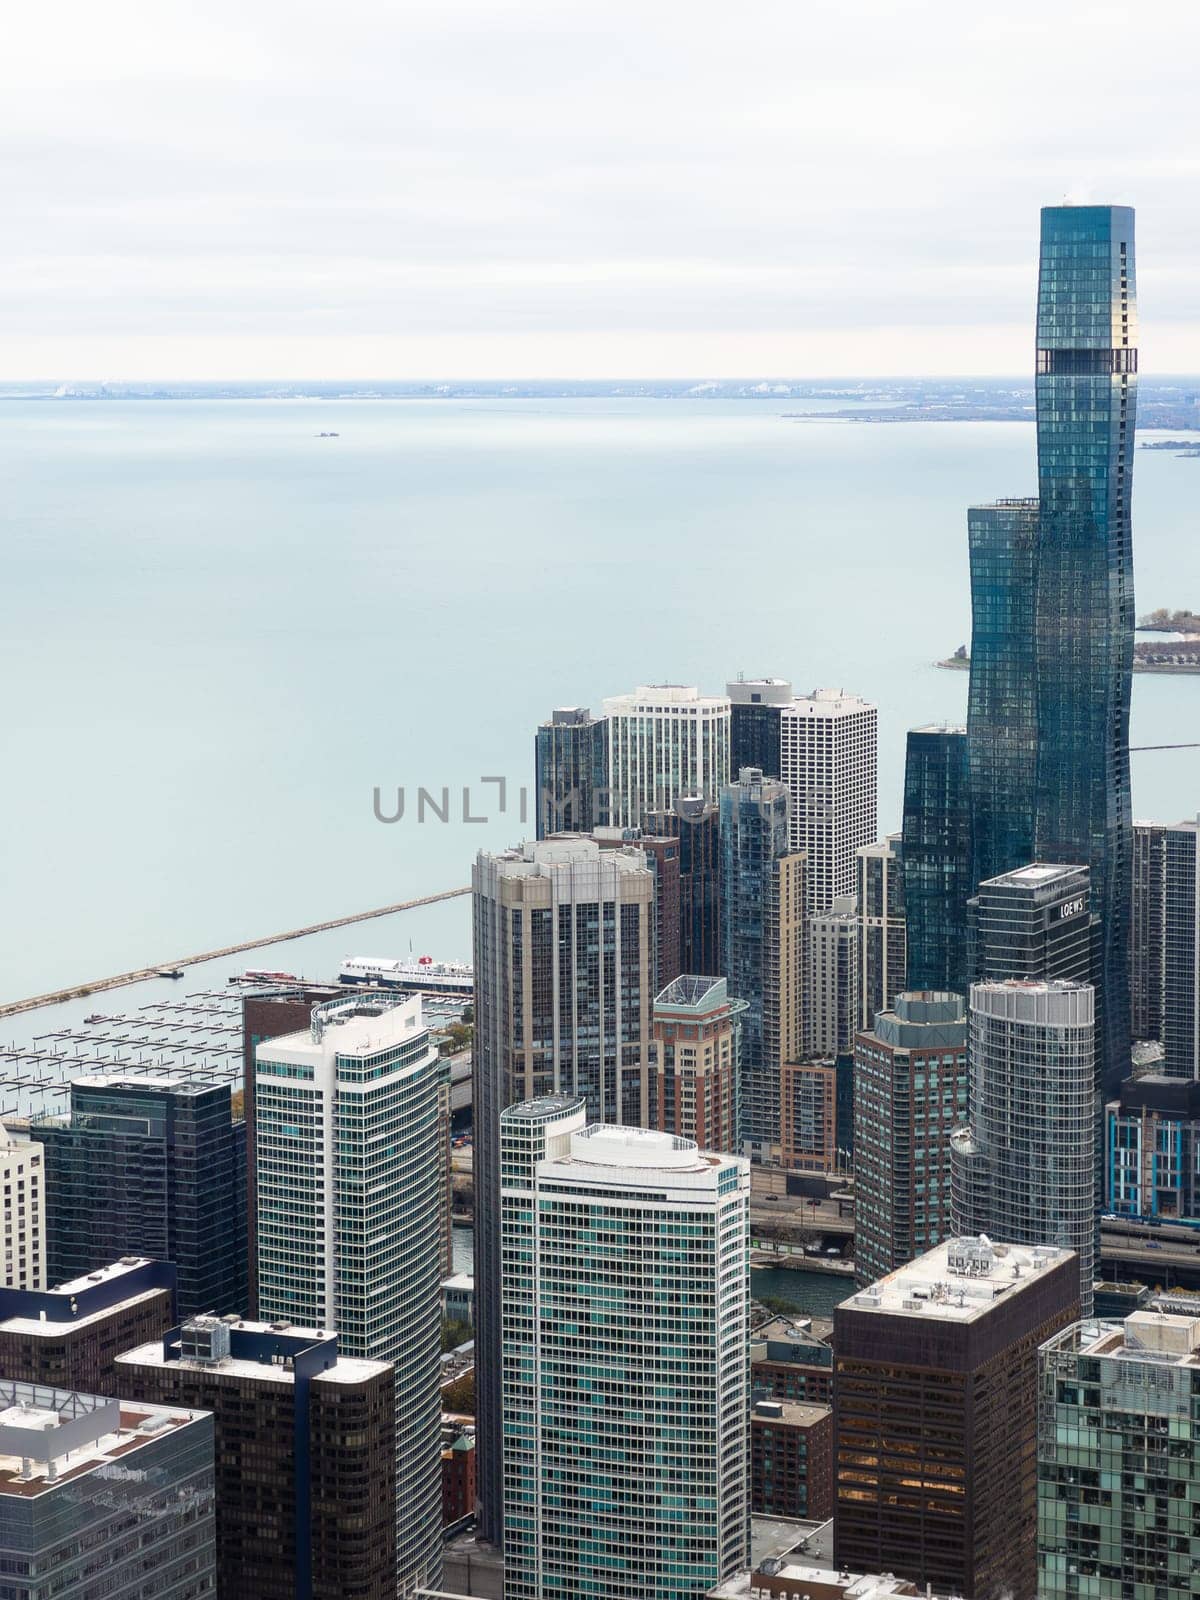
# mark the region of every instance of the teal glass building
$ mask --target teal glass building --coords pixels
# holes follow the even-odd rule
[[[965,997],[969,980],[967,965],[967,903],[973,888],[971,873],[966,729],[934,726],[910,730],[907,736],[903,810],[902,852],[907,951],[907,989],[944,991]]]
[[[1131,1029],[1128,990],[1132,833],[1128,739],[1134,624],[1131,507],[1137,364],[1133,211],[1121,206],[1060,206],[1042,210],[1037,325],[1036,404],[1039,500],[1006,501],[973,510],[970,517],[973,636],[968,726],[972,799],[973,872],[976,882],[1035,861],[1087,864],[1101,926],[1099,1064],[1106,1085],[1113,1086],[1129,1073]]]

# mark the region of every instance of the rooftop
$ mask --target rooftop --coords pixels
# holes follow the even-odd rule
[[[793,1401],[774,1397],[764,1397],[753,1402],[751,1416],[753,1422],[776,1423],[796,1427],[811,1427],[831,1415],[831,1408],[825,1405]]]
[[[1030,1247],[992,1243],[985,1235],[948,1240],[846,1299],[840,1309],[861,1313],[910,1317],[966,1324],[984,1317],[1002,1299],[1009,1300],[1073,1256],[1071,1251],[1050,1245]]]
[[[692,1013],[708,1014],[729,1006],[727,979],[694,975],[681,975],[668,984],[654,999],[654,1009],[685,1010]]]
[[[136,1305],[174,1287],[175,1267],[146,1258],[129,1256],[93,1272],[47,1290],[0,1289],[0,1332],[27,1334],[60,1339],[66,1329],[83,1328],[112,1314],[115,1307]]]
[[[1033,863],[984,881],[979,887],[1004,886],[1010,885],[1024,888],[1044,886],[1088,872],[1086,864],[1057,864]]]
[[[198,1414],[179,1409],[98,1397],[31,1383],[0,1381],[0,1496],[33,1498],[101,1467],[107,1477],[137,1477],[137,1468],[124,1459],[164,1434],[190,1426]],[[113,1464],[120,1459],[123,1465],[114,1471]]]
[[[212,1361],[180,1356],[178,1343],[166,1350],[163,1340],[155,1340],[116,1356],[117,1366],[205,1371],[216,1377],[252,1378],[260,1382],[291,1384],[295,1381],[294,1366],[284,1364],[284,1359],[324,1344],[332,1345],[330,1364],[311,1375],[317,1380],[350,1383],[363,1383],[387,1370],[389,1363],[338,1355],[336,1348],[336,1335],[328,1331],[234,1318],[215,1319],[199,1318],[193,1322],[221,1321],[230,1329],[230,1354]]]
[[[419,1037],[425,1030],[421,996],[391,992],[384,994],[351,991],[342,997],[312,1006],[310,1028],[263,1042],[256,1050],[257,1060],[280,1063],[311,1062],[335,1055],[341,1057],[368,1056]]]
[[[1200,1313],[1194,1316],[1150,1309],[1139,1309],[1121,1321],[1092,1321],[1076,1324],[1050,1342],[1050,1349],[1068,1346],[1079,1353],[1159,1366],[1175,1366],[1193,1369],[1200,1368]]]
[[[832,1561],[833,1521],[817,1522],[751,1515],[751,1568],[755,1571],[767,1564],[781,1561],[794,1552],[821,1565]],[[745,1571],[725,1580],[707,1592],[711,1600],[744,1600],[750,1593],[752,1571]]]

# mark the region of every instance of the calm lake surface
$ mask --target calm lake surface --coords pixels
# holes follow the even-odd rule
[[[521,837],[516,790],[531,782],[533,727],[557,703],[591,704],[647,681],[695,682],[712,691],[738,672],[790,676],[800,690],[842,684],[880,704],[880,829],[898,826],[905,729],[965,713],[966,677],[930,666],[969,637],[965,509],[969,502],[1036,489],[1033,428],[1019,423],[864,425],[787,420],[798,402],[512,401],[3,402],[0,406],[0,513],[5,599],[0,681],[4,795],[0,848],[0,998],[19,996],[468,882],[473,852]],[[1200,605],[1200,461],[1139,451],[1134,494],[1138,607]],[[216,981],[248,964],[326,976],[346,953],[469,955],[468,900],[233,959],[108,997],[113,1010]],[[1134,744],[1200,739],[1200,678],[1135,678]],[[1200,750],[1134,756],[1135,813],[1175,820],[1200,809]],[[414,821],[416,786],[451,791],[452,821]],[[385,826],[372,813],[376,785],[389,812],[397,785],[409,792],[404,820]],[[5,1038],[44,1032],[49,1012],[10,1021]],[[485,774],[509,780],[502,815]]]

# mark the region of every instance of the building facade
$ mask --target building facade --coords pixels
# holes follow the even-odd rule
[[[139,1600],[148,1593],[201,1598],[215,1595],[214,1528],[214,1442],[212,1418],[207,1415],[5,1379],[0,1380],[0,1567],[10,1594],[20,1600],[45,1595],[113,1600]]]
[[[116,1073],[84,1074],[71,1083],[69,1117],[35,1117],[31,1124],[46,1149],[46,1272],[51,1284],[79,1278],[128,1254],[176,1263],[180,1314],[239,1312],[246,1296],[246,1141],[244,1120],[234,1118],[230,1084],[202,1084],[183,1076],[151,1077]]]
[[[676,838],[679,844],[680,880],[680,973],[721,973],[720,804],[707,802],[700,796],[681,796],[667,809],[650,812],[645,829],[656,836]]]
[[[772,1399],[758,1399],[753,1403],[750,1420],[750,1484],[751,1508],[753,1515],[819,1521],[833,1516],[833,1429],[831,1407]]]
[[[827,1058],[851,1054],[861,1008],[859,983],[861,970],[860,938],[862,930],[855,898],[851,895],[837,898],[826,911],[812,914],[808,920],[809,986],[805,1047],[808,1052]]]
[[[618,826],[640,826],[645,813],[670,808],[678,797],[695,795],[714,802],[729,779],[730,702],[728,696],[703,696],[694,686],[641,686],[634,693],[604,700],[604,715],[607,722],[611,824]]]
[[[1097,920],[1092,910],[1089,872],[1086,867],[1031,863],[981,883],[968,908],[973,982],[998,981],[1009,978],[1056,979],[1099,985]]]
[[[781,1101],[780,1162],[785,1168],[800,1171],[828,1173],[837,1169],[839,1163],[838,1138],[838,1067],[834,1060],[811,1057],[784,1062],[781,1071]]]
[[[742,1020],[741,1130],[744,1145],[758,1155],[777,1149],[780,1137],[780,1072],[783,1063],[801,1054],[805,1032],[805,858],[788,850],[788,793],[782,783],[764,778],[758,769],[743,769],[737,780],[721,792],[721,824],[723,917],[722,947],[730,992],[748,1005]]]
[[[1047,1341],[1040,1354],[1038,1462],[1038,1595],[1041,1600],[1077,1600],[1086,1596],[1129,1595],[1180,1600],[1195,1593],[1200,1561],[1200,1443],[1195,1422],[1200,1403],[1200,1318],[1140,1309],[1120,1322],[1076,1323]]]
[[[594,1120],[645,1126],[650,1123],[649,1066],[651,1049],[655,927],[654,876],[636,845],[602,851],[594,840],[540,842],[502,853],[480,852],[473,873],[475,1016],[472,1099],[474,1129],[476,1346],[481,1355],[476,1367],[478,1476],[483,1534],[498,1542],[502,1526],[502,1486],[500,1472],[500,1237],[500,1115],[506,1106],[550,1093],[582,1095]]]
[[[1131,904],[1130,988],[1131,1000],[1131,1027],[1134,1040],[1163,1042],[1164,942],[1165,930],[1165,849],[1166,825],[1150,822],[1135,822],[1133,828],[1133,858]]]
[[[855,1265],[859,1284],[881,1278],[951,1237],[951,1133],[966,1120],[968,1105],[966,1004],[959,995],[926,991],[900,994],[894,1009],[878,1012],[873,1029],[860,1032],[855,1043],[854,1084]]]
[[[1037,323],[1036,404],[1039,496],[1036,504],[1009,501],[993,508],[972,528],[973,616],[984,625],[973,641],[969,729],[977,880],[1011,870],[1025,861],[1082,862],[1090,868],[1094,908],[1099,918],[1099,1057],[1103,1081],[1114,1087],[1130,1070],[1129,950],[1133,853],[1128,734],[1134,627],[1131,500],[1136,401],[1137,341],[1133,211],[1123,206],[1057,206],[1042,210]],[[991,535],[985,560],[976,560],[976,525]]]
[[[876,1012],[892,1007],[897,995],[907,987],[907,939],[901,835],[895,833],[878,842],[858,849],[857,895],[859,974],[858,986],[858,1029],[872,1028]]]
[[[966,727],[932,726],[909,730],[907,737],[903,808],[902,844],[907,951],[907,985],[910,989],[950,992],[965,996],[969,979],[966,949],[967,902],[973,891]]]
[[[1005,499],[968,509],[972,634],[967,726],[972,886],[1010,871],[1034,859],[1034,792],[1038,741],[1035,650],[1035,557],[1038,529],[1037,497]]]
[[[1078,1268],[1069,1251],[1023,1247],[980,1239],[957,1239],[941,1245],[841,1303],[834,1312],[835,1559],[846,1570],[891,1572],[939,1592],[987,1600],[1031,1599],[1037,1592],[1037,1399],[1039,1346],[1078,1318]]]
[[[1171,1219],[1200,1217],[1200,1081],[1156,1074],[1129,1078],[1121,1087],[1120,1096],[1105,1107],[1105,1210],[1122,1216]]]
[[[814,913],[828,910],[836,897],[855,894],[856,851],[877,839],[877,707],[840,689],[818,689],[808,696],[794,698],[781,712],[781,777],[791,796],[790,837],[792,851],[803,851],[809,860],[810,902]]]
[[[535,741],[536,835],[540,839],[556,833],[585,833],[608,823],[608,754],[607,727],[603,718],[593,718],[586,707],[554,708],[549,720],[538,726]]]
[[[441,1574],[440,1375],[443,1186],[446,1168],[442,1090],[445,1068],[423,1022],[420,998],[357,993],[314,1007],[309,1030],[268,1041],[257,1048],[255,1103],[258,1174],[259,1314],[268,1322],[335,1330],[344,1356],[391,1363],[394,1367],[396,1552],[398,1593],[408,1594],[421,1584],[435,1586]]]
[[[1094,1071],[1095,1036],[1093,994],[1090,986],[1061,982],[1009,981],[972,985],[969,1012],[970,1124],[952,1134],[952,1211],[955,1232],[985,1234],[1026,1246],[1053,1245],[1070,1249],[1080,1275],[1079,1295],[1084,1314],[1091,1314],[1093,1283],[1099,1264],[1097,1142],[1098,1115]]]
[[[754,1398],[776,1398],[826,1406],[832,1402],[833,1353],[829,1338],[833,1325],[827,1321],[818,1328],[813,1319],[779,1317],[755,1330],[751,1347],[751,1385]]]
[[[508,1109],[502,1117],[503,1353],[505,1513],[505,1600],[545,1600],[558,1595],[602,1595],[607,1600],[671,1600],[704,1595],[714,1583],[745,1566],[748,1555],[748,1164],[736,1157],[703,1154],[691,1142],[662,1132],[585,1124],[583,1103],[549,1096]]]
[[[131,1258],[108,1265],[87,1276],[45,1291],[0,1290],[0,1375],[37,1385],[102,1394],[117,1393],[116,1358],[121,1352],[162,1336],[175,1322],[176,1268],[170,1263]]]
[[[391,1600],[395,1593],[395,1411],[393,1371],[389,1364],[339,1356],[337,1335],[242,1320],[199,1317],[169,1331],[163,1339],[128,1350],[115,1361],[120,1393],[155,1405],[210,1413],[215,1432],[217,1589],[222,1600]]]
[[[781,741],[781,724],[783,709],[791,704],[795,697],[792,684],[786,680],[773,678],[751,679],[740,677],[727,683],[726,692],[731,704],[730,739],[730,772],[735,774],[745,767],[760,769],[767,778],[779,779],[782,774]]]
[[[689,975],[675,979],[654,1000],[650,1102],[652,1127],[696,1142],[702,1149],[732,1153],[739,1149],[739,1079],[741,1019],[746,1002],[730,999],[725,979]]]
[[[0,1173],[3,1183],[4,1272],[2,1285],[7,1289],[38,1290],[46,1287],[46,1227],[45,1214],[46,1194],[44,1152],[42,1145],[30,1140],[18,1139],[0,1126]]]

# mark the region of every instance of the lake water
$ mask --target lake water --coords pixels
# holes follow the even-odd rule
[[[841,684],[880,703],[880,830],[898,826],[905,728],[965,713],[966,677],[930,667],[969,636],[965,506],[1035,489],[1034,431],[1024,424],[857,425],[786,420],[796,402],[448,401],[0,403],[0,513],[5,601],[0,660],[4,798],[0,846],[0,997],[9,998],[468,882],[473,851],[521,837],[515,790],[531,782],[533,727],[557,703],[591,704],[643,682],[675,680],[717,689],[735,673],[789,675],[800,689]],[[1199,461],[1139,452],[1134,503],[1139,608],[1200,604]],[[469,902],[465,900],[217,963],[174,988],[201,987],[248,963],[326,976],[345,953],[469,955]],[[1134,743],[1199,739],[1200,679],[1143,676],[1134,680]],[[1175,820],[1200,807],[1200,751],[1135,756],[1135,812]],[[457,821],[415,823],[415,787],[449,788]],[[408,814],[393,826],[375,820],[372,789],[408,789]],[[100,1009],[127,1009],[172,987],[166,980],[109,996]],[[25,1038],[47,1027],[46,1013],[12,1019],[5,1036]],[[508,810],[501,816],[484,774],[508,779]]]

